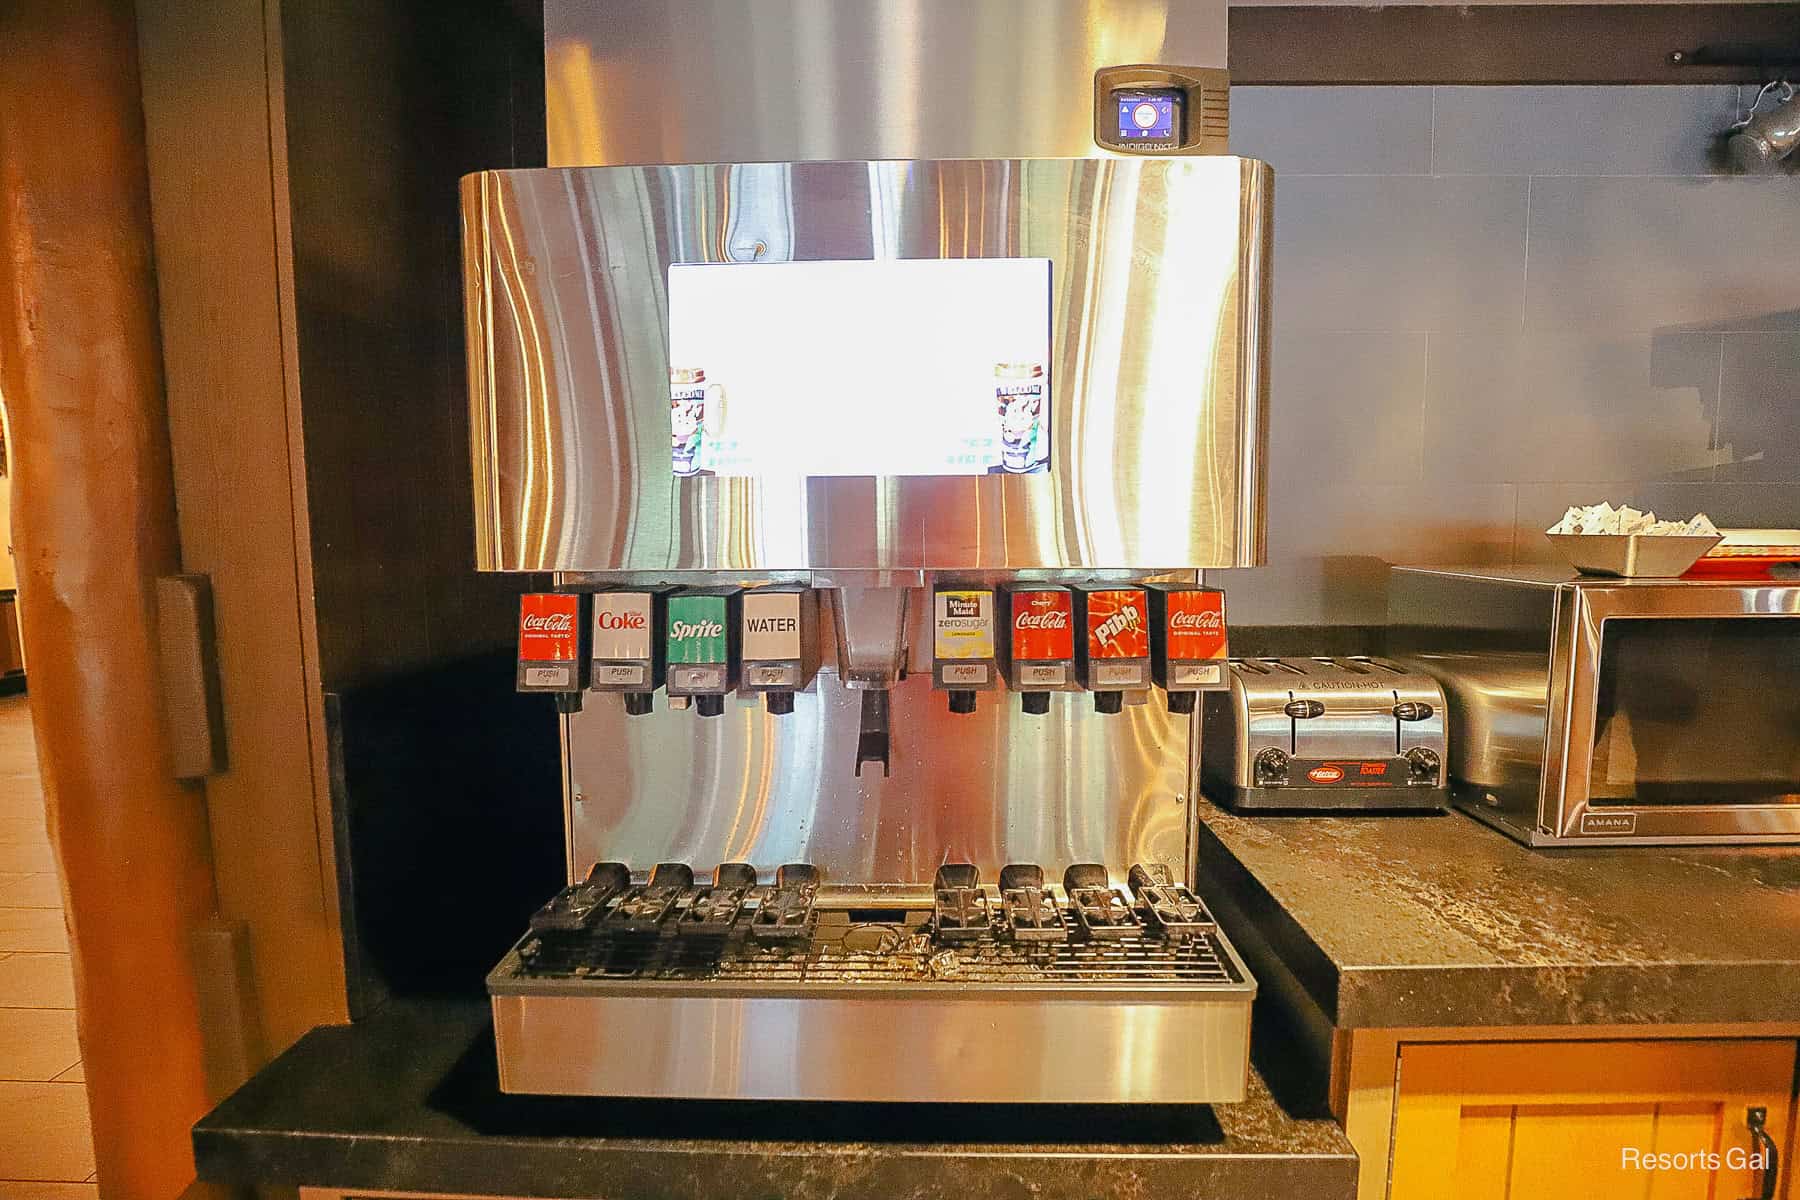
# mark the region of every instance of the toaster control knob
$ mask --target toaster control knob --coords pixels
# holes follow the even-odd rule
[[[1433,716],[1435,711],[1432,705],[1428,703],[1415,701],[1408,701],[1396,704],[1393,709],[1393,715],[1397,720],[1409,722],[1426,720]]]
[[[1284,707],[1285,714],[1295,719],[1312,719],[1324,715],[1325,709],[1323,702],[1307,699],[1295,699],[1287,703]]]
[[[1435,751],[1421,747],[1416,747],[1407,751],[1405,757],[1409,760],[1412,779],[1421,782],[1433,782],[1437,780],[1441,763],[1439,755]]]
[[[1255,759],[1255,772],[1257,784],[1265,786],[1286,783],[1288,774],[1289,756],[1279,749],[1269,748],[1260,752]]]

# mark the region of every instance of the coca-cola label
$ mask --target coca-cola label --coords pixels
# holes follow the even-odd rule
[[[652,657],[652,595],[644,592],[609,592],[595,595],[591,657],[596,660],[648,662]]]
[[[1167,657],[1170,661],[1197,662],[1226,659],[1228,652],[1223,592],[1207,590],[1181,590],[1167,592],[1165,609]]]
[[[1089,591],[1085,597],[1087,651],[1089,658],[1126,659],[1147,658],[1149,653],[1148,597],[1141,587]]]
[[[990,659],[995,653],[994,623],[994,594],[986,589],[944,589],[936,592],[934,604],[934,651],[936,659]],[[946,672],[944,677],[948,682],[951,676]],[[987,678],[983,671],[982,682]]]
[[[669,599],[667,613],[667,661],[671,664],[705,664],[726,662],[728,654],[726,633],[727,599],[724,595],[675,595]]]
[[[746,661],[798,661],[802,656],[801,633],[801,595],[792,591],[752,591],[744,593],[741,610],[741,656]],[[763,682],[760,676],[752,676],[752,682]],[[777,679],[776,686],[786,681]]]
[[[1073,596],[1068,590],[1056,589],[1014,590],[1011,594],[1011,649],[1014,660],[1064,660],[1072,658],[1074,653]]]
[[[571,594],[540,593],[521,595],[518,641],[518,661],[522,663],[542,663],[575,662],[578,657],[579,638],[578,633],[579,597]]]

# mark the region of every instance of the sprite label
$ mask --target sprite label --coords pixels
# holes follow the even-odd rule
[[[669,598],[667,609],[667,662],[671,664],[702,664],[727,662],[728,653],[726,633],[727,597],[722,595],[676,595]]]

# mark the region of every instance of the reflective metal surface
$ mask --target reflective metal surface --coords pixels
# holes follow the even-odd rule
[[[544,6],[549,163],[557,164],[1094,155],[1094,75],[1099,68],[1149,62],[1200,68],[1226,66],[1226,4],[1165,0],[708,0],[550,0]]]
[[[1104,966],[1056,991],[923,978],[900,983],[879,972],[865,980],[839,970],[816,982],[790,976],[720,982],[644,983],[587,978],[560,983],[529,978],[515,950],[489,975],[503,1091],[581,1095],[893,1102],[1218,1103],[1244,1098],[1250,1015],[1256,986],[1222,934],[1213,933],[1183,953],[1204,954],[1213,965],[1206,980],[1155,983],[1110,980]],[[1055,950],[1068,958],[1101,961],[1129,955],[1127,948],[1089,943]]]
[[[1190,716],[1169,714],[1159,697],[1110,716],[1095,713],[1086,694],[1056,695],[1046,716],[1024,716],[1015,693],[984,694],[974,715],[951,714],[927,672],[902,679],[891,691],[892,774],[853,773],[861,698],[827,670],[795,698],[795,712],[771,717],[756,703],[729,702],[724,717],[705,720],[660,704],[655,714],[627,718],[616,698],[595,696],[569,722],[567,745],[571,880],[605,858],[637,863],[684,860],[703,872],[722,862],[811,862],[824,868],[828,882],[929,883],[943,861],[971,861],[990,879],[1009,861],[1035,861],[1054,875],[1076,861],[1104,862],[1122,871],[1133,861],[1187,865]]]
[[[487,172],[464,179],[463,200],[478,565],[487,570],[591,572],[1136,568],[1251,566],[1264,558],[1265,323],[1271,173],[1264,164],[1229,157],[774,163]],[[666,273],[670,263],[742,259],[783,260],[949,257],[1049,257],[1053,262],[1051,472],[1038,475],[784,479],[673,477],[670,464]]]
[[[908,608],[914,589],[895,587],[845,587],[832,590],[830,607],[836,640],[836,660],[839,678],[850,688],[889,688],[902,675],[908,662]]]
[[[1544,653],[1497,650],[1478,653],[1423,653],[1400,660],[1440,681],[1448,703],[1449,767],[1453,778],[1478,788],[1517,795],[1531,794],[1533,804],[1541,771],[1546,726],[1548,663]]]
[[[1447,709],[1443,693],[1431,676],[1385,658],[1352,656],[1332,658],[1291,657],[1232,660],[1229,689],[1206,694],[1203,705],[1202,778],[1207,795],[1234,807],[1347,809],[1368,808],[1442,808]],[[1258,777],[1258,758],[1268,750],[1301,762],[1360,760],[1383,770],[1377,787],[1310,787],[1301,770],[1273,785]],[[1439,766],[1428,780],[1410,784],[1403,756],[1419,748],[1431,752]],[[1422,719],[1399,719],[1402,705],[1425,713]],[[1314,712],[1309,717],[1292,715],[1297,702]]]
[[[1758,843],[1800,842],[1800,803],[1712,803],[1596,802],[1595,767],[1607,621],[1700,620],[1792,621],[1800,616],[1800,586],[1725,579],[1597,579],[1574,576],[1557,568],[1395,568],[1390,595],[1391,637],[1440,679],[1456,704],[1471,696],[1519,732],[1512,738],[1493,730],[1474,733],[1494,747],[1500,761],[1468,760],[1463,768],[1498,778],[1498,786],[1465,776],[1457,780],[1454,797],[1468,811],[1531,845]],[[1542,689],[1543,733],[1533,752],[1529,731],[1532,701],[1526,663],[1510,653],[1483,664],[1482,657],[1495,651],[1532,653],[1546,643],[1548,668]],[[1722,727],[1705,752],[1727,764],[1742,730]],[[1800,667],[1800,624],[1793,624],[1791,637],[1776,639],[1776,652]],[[1800,760],[1800,728],[1790,723],[1782,732],[1785,751]],[[1721,692],[1741,692],[1741,680],[1719,680]],[[1719,725],[1716,717],[1697,711],[1690,721]],[[1692,698],[1699,705],[1709,704],[1703,682]],[[1475,651],[1472,657],[1426,654]]]

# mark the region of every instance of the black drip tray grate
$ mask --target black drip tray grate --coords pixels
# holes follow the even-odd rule
[[[583,933],[545,932],[531,935],[521,947],[522,977],[540,980],[694,981],[736,985],[909,985],[925,983],[1024,985],[1236,984],[1242,981],[1209,931],[1176,940],[1144,933],[1141,926],[1100,939],[1017,942],[989,935],[947,947],[930,936],[931,912],[912,914],[900,923],[856,922],[845,911],[820,912],[810,940],[783,944],[745,937],[741,920],[732,935],[719,940],[700,940],[659,932],[608,931],[604,925]]]

